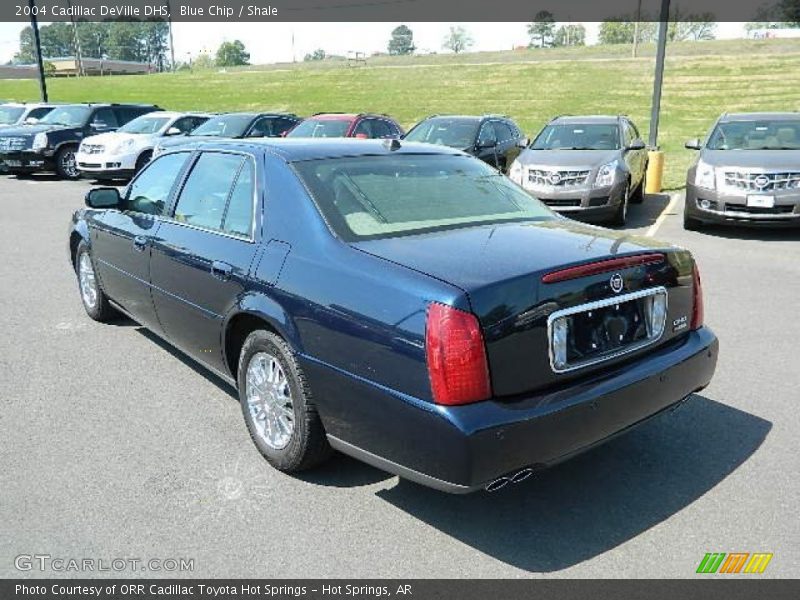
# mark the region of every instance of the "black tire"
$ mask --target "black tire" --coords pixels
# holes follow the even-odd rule
[[[90,250],[86,242],[81,241],[76,250],[74,266],[78,283],[81,300],[87,315],[94,320],[100,322],[106,322],[114,318],[117,314],[116,310],[110,305],[108,298],[103,291],[95,272]],[[96,296],[93,302],[89,300],[90,294],[85,293],[81,270],[82,260],[88,260],[88,264],[91,266],[92,276]]]
[[[152,151],[148,150],[143,152],[137,159],[135,164],[135,168],[134,175],[137,174],[149,163],[152,158]]]
[[[303,373],[291,349],[285,341],[276,334],[262,330],[256,330],[247,337],[243,345],[238,362],[237,378],[241,408],[252,440],[260,452],[273,467],[281,471],[289,473],[305,470],[324,462],[333,452],[328,442],[323,425],[313,402],[313,398]],[[247,373],[252,361],[256,362],[265,355],[275,359],[285,375],[285,380],[291,395],[291,412],[293,416],[293,430],[286,445],[279,448],[270,445],[256,423],[248,397]],[[262,408],[263,419],[266,424],[266,415]],[[254,410],[258,410],[257,403],[253,403]]]
[[[645,198],[646,180],[646,166],[645,171],[642,177],[640,184],[630,198],[630,202],[633,204],[642,204]]]
[[[626,222],[628,205],[630,200],[630,182],[628,182],[622,200],[617,207],[616,211],[609,221],[610,224],[616,226],[624,226]]]
[[[73,146],[64,146],[57,151],[55,158],[55,166],[58,176],[65,179],[76,180],[81,177],[80,171],[77,169],[76,156],[77,147]]]

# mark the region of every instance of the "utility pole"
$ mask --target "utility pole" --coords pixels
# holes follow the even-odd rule
[[[658,35],[656,61],[651,114],[649,137],[649,144],[651,149],[655,150],[658,146],[658,132],[663,76],[668,28],[670,0],[661,0],[661,5]]]
[[[82,60],[82,54],[79,36],[76,22],[74,16],[70,15],[70,19],[73,30],[73,43],[75,50],[76,71],[79,76],[83,76],[84,72]],[[72,11],[72,4],[71,0],[67,0],[67,4],[71,14]]]
[[[637,5],[636,20],[634,26],[634,35],[632,53],[633,58],[637,58],[638,43],[639,39],[639,35],[641,16],[641,8],[642,0],[638,0]]]
[[[28,4],[30,9],[30,18],[34,39],[38,68],[39,78],[40,94],[42,102],[48,102],[48,96],[44,70],[44,66],[41,49],[41,43],[40,36],[36,14],[36,7],[35,0],[28,0]]]
[[[172,23],[171,16],[171,6],[168,0],[167,5],[169,13],[168,22],[169,38],[170,42],[171,64],[171,70],[174,72],[176,69],[175,58],[174,43]]]

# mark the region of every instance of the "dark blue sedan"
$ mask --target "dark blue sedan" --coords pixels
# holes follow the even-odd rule
[[[292,473],[319,464],[335,449],[408,479],[449,492],[497,489],[584,450],[674,406],[709,383],[715,369],[718,343],[704,322],[702,292],[696,264],[687,250],[563,219],[488,165],[455,149],[395,141],[333,140],[230,141],[164,154],[152,161],[121,194],[114,188],[95,188],[86,195],[87,208],[75,212],[69,232],[70,257],[87,314],[100,322],[125,313],[237,387],[247,428],[258,449],[275,468]]]

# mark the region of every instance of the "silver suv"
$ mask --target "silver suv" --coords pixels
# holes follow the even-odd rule
[[[694,139],[685,143],[686,148],[700,151],[698,157],[687,173],[684,225],[686,229],[698,229],[706,223],[739,223],[770,226],[800,226],[800,113],[739,113],[722,115],[717,121],[705,141]]]
[[[556,211],[587,220],[608,222],[617,225],[625,224],[629,203],[643,202],[648,155],[635,124],[627,116],[560,116],[549,122],[528,147],[509,168],[509,177]]]

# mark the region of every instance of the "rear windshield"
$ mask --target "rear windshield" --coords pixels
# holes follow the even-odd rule
[[[748,120],[746,121],[731,121],[718,124],[710,136],[707,148],[713,150],[795,150],[800,149],[800,120],[786,120],[762,121]]]
[[[421,123],[406,135],[406,140],[441,145],[462,149],[472,146],[475,142],[480,121],[475,119],[431,118]]]
[[[559,124],[557,125],[548,125],[537,137],[530,147],[535,150],[612,150],[619,149],[619,127],[615,124]]]
[[[4,106],[0,106],[0,124],[11,124],[16,123],[24,111],[23,107]]]
[[[224,115],[212,118],[199,126],[187,135],[191,136],[231,137],[236,138],[243,137],[254,117],[251,115]]]
[[[328,223],[340,237],[347,241],[355,241],[411,234],[425,231],[513,221],[548,220],[554,218],[549,209],[504,176],[481,161],[467,156],[432,155],[408,155],[352,157],[306,161],[294,163],[296,171],[307,186]]]
[[[348,119],[324,119],[320,120],[308,119],[299,124],[287,134],[287,137],[304,137],[317,138],[340,137],[345,137],[352,121]]]

